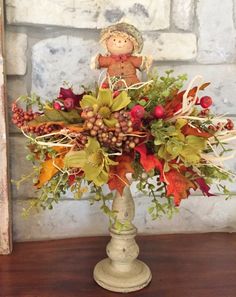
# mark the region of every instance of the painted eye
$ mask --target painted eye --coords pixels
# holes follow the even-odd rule
[[[125,40],[125,44],[127,41],[128,40]]]
[[[113,39],[114,43],[116,40],[117,39]]]

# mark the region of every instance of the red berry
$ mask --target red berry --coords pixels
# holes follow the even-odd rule
[[[109,88],[109,84],[105,82],[103,84],[102,82],[101,88],[105,88],[103,89]]]
[[[121,91],[117,90],[113,92],[113,98],[117,97],[120,93],[120,92]]]
[[[200,99],[200,104],[202,107],[203,108],[207,108],[211,106],[213,102],[211,97],[207,96],[205,96]]]
[[[53,106],[55,110],[56,109],[57,110],[61,110],[61,106],[59,102],[54,102]]]
[[[144,114],[145,114],[145,110],[143,106],[139,105],[135,105],[131,110],[131,115],[133,118],[137,118],[139,119],[143,118]]]
[[[67,110],[70,110],[75,108],[75,100],[72,98],[66,98],[64,101],[64,105]]]
[[[234,124],[231,119],[227,119],[227,125],[226,123],[225,127],[227,130],[232,130],[234,128]]]
[[[154,110],[154,116],[159,119],[162,118],[163,118],[164,114],[164,109],[162,105],[159,105],[155,107]]]

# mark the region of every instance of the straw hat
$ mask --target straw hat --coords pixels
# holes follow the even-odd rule
[[[126,23],[122,22],[124,23],[118,23],[107,27],[103,29],[102,30],[100,36],[100,41],[105,47],[106,40],[111,36],[115,34],[123,35],[126,37],[127,37],[133,42],[134,46],[134,52],[140,53],[142,51],[143,45],[143,40],[142,36],[140,32],[137,28],[130,24]]]

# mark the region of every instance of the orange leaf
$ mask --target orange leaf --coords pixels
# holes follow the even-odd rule
[[[63,168],[64,164],[64,162],[62,158],[56,158],[54,159],[50,159],[45,161],[42,165],[42,167],[39,176],[39,180],[37,184],[35,185],[38,189],[40,188],[50,180],[50,179],[60,170],[56,167]]]
[[[202,130],[198,128],[199,129],[189,126],[187,123],[186,125],[182,127],[181,131],[185,136],[188,135],[201,136],[199,137],[207,138],[212,137],[212,134]]]
[[[188,197],[190,192],[190,188],[192,188],[196,191],[197,186],[190,180],[183,175],[178,171],[174,169],[171,169],[171,170],[165,173],[165,179],[167,183],[167,196],[173,195],[174,199],[175,205],[179,205],[181,200],[186,198]]]
[[[84,130],[83,126],[79,125],[75,125],[71,124],[70,125],[66,125],[66,129],[67,127],[70,131],[75,132],[83,132]]]
[[[180,109],[182,108],[182,106],[183,96],[186,91],[185,90],[177,94],[169,101],[168,101],[164,107],[165,111],[165,118],[168,118],[172,116],[176,112]],[[197,87],[193,87],[188,93],[188,97],[194,97],[196,93],[197,89]],[[204,83],[204,84],[200,86],[199,90],[203,90],[211,83],[207,82],[209,83]]]
[[[127,173],[133,173],[134,169],[132,168],[131,163],[134,159],[130,156],[128,155],[125,155],[117,157],[115,161],[120,163],[118,165],[112,166],[110,168],[108,185],[111,191],[112,190],[116,190],[122,195],[124,187],[128,184],[129,186],[129,182],[126,176]]]

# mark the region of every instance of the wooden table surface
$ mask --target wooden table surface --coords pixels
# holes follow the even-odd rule
[[[135,297],[139,296],[152,297],[236,297],[236,234],[219,233],[208,234],[140,236],[136,239],[140,247],[140,259],[144,260],[152,270],[153,278],[149,286],[141,291],[119,295]],[[40,242],[16,243],[12,256],[0,256],[0,296],[7,297],[106,297],[119,297],[118,293],[109,292],[97,286],[92,277],[94,265],[105,256],[105,247],[109,237],[89,237],[54,241]]]

